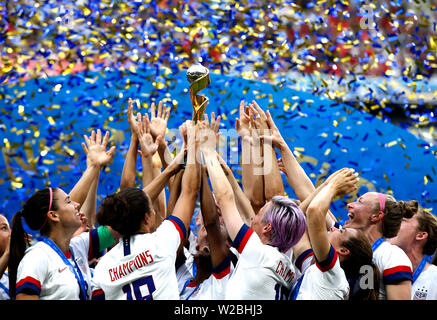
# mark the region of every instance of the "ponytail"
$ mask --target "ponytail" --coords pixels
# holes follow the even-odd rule
[[[11,233],[10,250],[8,266],[9,280],[9,290],[11,299],[15,299],[16,286],[17,272],[18,266],[24,255],[26,249],[29,244],[27,234],[24,229],[23,225],[22,220],[23,211],[19,211],[13,216],[11,224]]]
[[[56,189],[54,188],[47,188],[35,192],[25,203],[22,210],[16,213],[13,217],[11,223],[11,230],[10,253],[8,265],[9,279],[9,285],[10,297],[14,300],[16,293],[16,284],[18,267],[25,253],[26,249],[30,244],[28,235],[25,230],[22,219],[23,218],[30,229],[38,231],[43,235],[47,234],[50,230],[50,226],[47,222],[47,214],[49,210],[56,210],[58,209],[56,201],[54,201],[53,194]]]
[[[418,212],[419,206],[418,201],[414,200],[411,200],[407,201],[399,201],[398,203],[400,207],[402,215],[405,218],[410,218],[415,214]]]

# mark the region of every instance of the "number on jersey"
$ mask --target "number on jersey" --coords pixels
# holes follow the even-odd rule
[[[122,290],[126,295],[126,300],[153,300],[153,292],[156,290],[152,275],[142,278],[124,286],[123,286]],[[131,294],[133,290],[133,295]]]

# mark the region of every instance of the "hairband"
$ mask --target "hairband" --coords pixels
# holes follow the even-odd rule
[[[385,205],[386,199],[386,195],[381,193],[378,193],[379,202],[380,206],[380,210],[383,214],[381,221],[382,223],[382,230],[383,234],[385,233],[384,218]]]
[[[53,192],[51,187],[49,187],[50,199],[49,204],[49,208],[47,213],[46,216],[44,223],[42,225],[39,230],[42,230],[43,228],[46,224],[48,220],[48,214],[51,210],[53,198]]]

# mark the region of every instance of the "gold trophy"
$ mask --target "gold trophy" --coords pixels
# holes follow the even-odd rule
[[[187,79],[190,83],[189,92],[191,101],[193,108],[193,120],[195,124],[199,120],[201,121],[206,107],[209,101],[210,100],[206,97],[197,93],[206,88],[210,83],[209,70],[205,67],[200,64],[195,64],[188,69],[186,73],[187,75]]]

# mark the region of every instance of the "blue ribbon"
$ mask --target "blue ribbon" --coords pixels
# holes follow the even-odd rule
[[[302,274],[302,275],[297,282],[291,293],[289,297],[289,300],[296,300],[300,289],[301,283],[302,285],[303,278],[305,274]]]
[[[426,266],[427,260],[427,258],[428,257],[424,256],[416,269],[413,274],[413,283],[415,282],[422,272],[425,266]]]
[[[372,249],[374,253],[376,250],[376,249],[386,240],[382,237],[381,237],[375,241],[372,245]]]
[[[0,288],[1,288],[5,291],[9,298],[10,296],[9,289],[4,285],[0,282]]]
[[[74,274],[78,282],[80,289],[80,299],[83,300],[87,300],[87,297],[86,284],[83,277],[81,272],[75,260],[73,251],[71,247],[69,248],[71,255],[76,267],[73,266],[62,251],[59,248],[52,240],[46,237],[42,237],[42,241],[51,247],[58,255]],[[76,271],[77,268],[77,273]]]

